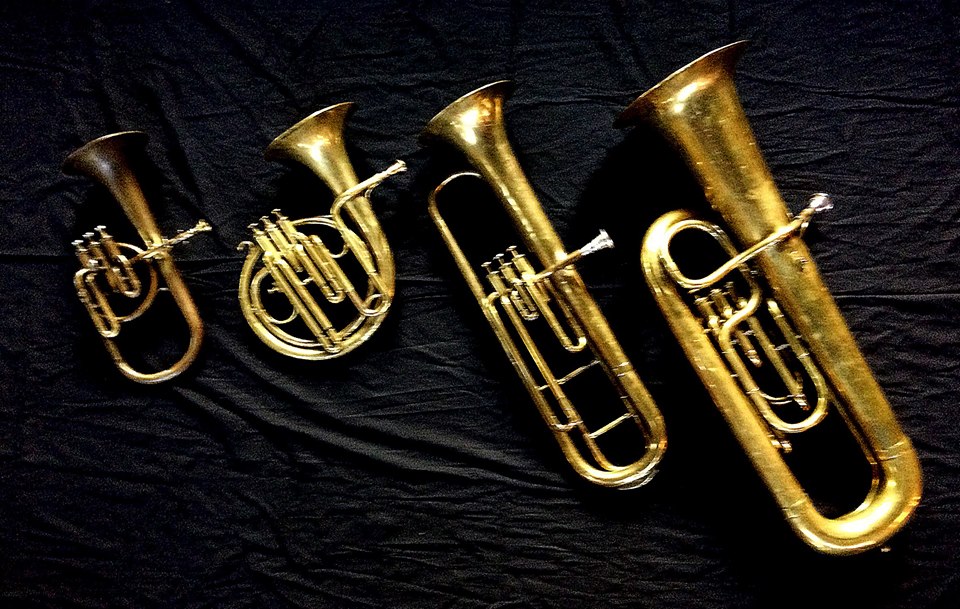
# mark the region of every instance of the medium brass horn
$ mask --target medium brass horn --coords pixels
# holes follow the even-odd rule
[[[130,169],[128,155],[131,150],[141,151],[147,143],[147,135],[136,130],[103,136],[88,143],[70,154],[63,165],[64,173],[75,175],[85,175],[104,185],[118,202],[144,242],[145,248],[117,241],[101,225],[72,244],[82,267],[74,276],[75,288],[115,364],[126,377],[141,383],[157,383],[173,378],[187,368],[196,359],[203,336],[203,326],[195,305],[173,262],[170,252],[171,248],[200,232],[210,230],[210,226],[202,219],[194,227],[168,239],[162,237],[135,176]],[[189,344],[180,359],[166,369],[153,372],[141,372],[127,361],[116,342],[122,324],[140,317],[152,304],[160,288],[160,277],[178,306],[189,330]],[[118,314],[109,299],[122,296],[137,303],[130,312]]]
[[[258,224],[250,224],[254,239],[240,244],[248,251],[239,282],[239,300],[245,318],[258,337],[271,348],[287,356],[308,360],[324,360],[344,355],[366,341],[381,324],[392,302],[395,289],[394,261],[385,237],[372,211],[367,195],[387,177],[405,170],[405,164],[398,160],[386,170],[359,183],[347,154],[343,140],[344,125],[353,103],[341,103],[319,111],[300,121],[275,139],[266,150],[266,160],[291,160],[304,164],[318,175],[337,196],[327,215],[291,220],[275,209],[273,219],[263,216]],[[271,315],[264,300],[264,291],[282,293],[290,308],[285,317]],[[349,252],[366,277],[366,286],[358,290],[341,264]],[[325,243],[318,232],[323,230],[334,236]],[[333,311],[336,304],[348,308]],[[266,286],[261,285],[267,277],[271,282]],[[326,301],[328,310],[320,306]]]
[[[815,213],[832,207],[828,196],[818,193],[798,216],[791,218],[760,153],[736,93],[731,75],[746,43],[738,42],[713,51],[684,67],[636,99],[617,120],[620,126],[646,121],[655,125],[678,147],[701,184],[709,202],[731,231],[684,211],[669,212],[654,223],[645,236],[641,259],[645,276],[672,329],[734,433],[797,534],[814,549],[827,554],[852,554],[880,546],[907,521],[921,498],[921,477],[917,455],[898,423],[826,287],[801,236]],[[872,471],[872,486],[857,508],[834,518],[821,514],[789,465],[790,437],[816,426],[830,412],[844,420]],[[681,250],[672,240],[682,234],[704,234],[717,240],[729,260],[704,278],[688,278],[673,256]],[[771,368],[762,387],[763,365]],[[794,408],[794,416],[788,422],[785,408]],[[733,242],[738,242],[745,250],[738,254]]]
[[[511,149],[503,124],[503,105],[511,84],[500,80],[459,98],[431,120],[421,135],[422,141],[440,140],[459,148],[480,173],[460,173],[447,178],[429,197],[429,213],[467,283],[520,378],[568,460],[578,474],[596,484],[624,489],[638,487],[651,479],[667,445],[663,418],[617,341],[599,308],[591,297],[573,264],[582,257],[612,244],[605,233],[581,249],[568,254],[523,173]],[[483,266],[488,287],[484,287],[439,210],[438,197],[447,184],[466,176],[484,180],[492,186],[514,223],[526,247],[541,264],[539,273],[528,258],[514,247]],[[585,409],[574,405],[564,385],[596,365],[606,373],[620,398],[619,415],[593,428],[584,419]],[[566,352],[590,354],[586,361],[565,374],[555,374],[543,351],[548,345],[538,345],[529,326],[540,319]],[[642,452],[637,458],[619,464],[597,441],[615,427],[630,434],[631,449]]]

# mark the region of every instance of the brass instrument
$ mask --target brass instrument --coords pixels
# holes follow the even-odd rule
[[[815,213],[832,207],[828,196],[818,193],[797,217],[791,219],[757,146],[732,82],[733,67],[745,48],[744,41],[715,50],[679,70],[635,100],[616,121],[622,126],[648,120],[680,148],[704,189],[708,200],[732,233],[687,211],[668,212],[648,230],[641,253],[645,276],[674,333],[753,464],[797,534],[814,549],[829,554],[852,554],[880,546],[906,522],[922,496],[918,457],[900,427],[821,278],[801,235]],[[835,517],[827,517],[818,510],[783,456],[791,449],[789,436],[810,430],[832,411],[842,418],[872,470],[872,485],[858,508]],[[714,238],[729,260],[706,277],[687,277],[675,259],[680,243],[670,244],[680,235]],[[746,248],[738,255],[734,240]]]
[[[274,350],[287,356],[308,360],[324,360],[344,355],[366,341],[381,324],[393,299],[395,288],[394,261],[385,237],[372,211],[368,198],[369,192],[389,176],[405,170],[405,163],[397,161],[387,169],[359,183],[346,152],[343,140],[344,123],[354,104],[342,103],[321,110],[300,121],[275,139],[264,153],[267,160],[290,160],[302,163],[315,172],[337,196],[328,215],[291,220],[275,209],[273,219],[264,217],[250,227],[254,238],[239,245],[248,251],[239,282],[239,300],[245,319],[259,338]],[[343,259],[349,252],[366,278],[365,294],[358,290],[342,267]],[[291,309],[286,316],[272,316],[264,299],[264,291],[282,293]],[[320,299],[334,306],[343,303],[348,310],[326,311],[320,306]],[[333,234],[333,246],[314,233],[318,228]],[[359,234],[344,220],[343,211]],[[261,285],[268,276],[271,281],[267,286]],[[298,319],[301,327],[291,326]]]
[[[83,303],[115,364],[126,377],[141,383],[158,383],[173,378],[187,368],[197,356],[203,336],[203,326],[195,305],[174,264],[170,252],[171,248],[200,232],[210,230],[210,226],[202,220],[194,227],[168,239],[162,237],[135,176],[129,168],[128,151],[144,149],[147,139],[146,134],[135,130],[107,135],[89,142],[69,155],[63,166],[64,173],[88,176],[104,185],[119,203],[145,244],[145,248],[117,241],[101,225],[72,244],[82,267],[73,277],[78,296]],[[189,331],[189,344],[180,359],[166,369],[153,372],[141,372],[126,360],[116,342],[122,324],[140,317],[152,304],[160,288],[160,276],[183,315]],[[129,313],[117,313],[109,298],[112,294],[137,301]]]
[[[605,319],[572,264],[583,256],[612,245],[605,233],[581,249],[568,254],[544,212],[511,149],[503,124],[503,105],[512,85],[501,80],[466,94],[435,116],[421,134],[422,141],[442,140],[460,149],[480,173],[458,173],[444,180],[429,197],[429,213],[484,314],[568,461],[581,476],[596,484],[624,489],[637,487],[651,479],[667,445],[663,418],[614,336]],[[514,247],[483,266],[489,287],[484,287],[438,209],[438,195],[451,182],[466,177],[479,178],[492,185],[526,245],[543,269],[537,272],[529,258]],[[563,385],[596,365],[607,374],[620,399],[619,416],[593,428],[584,421],[583,409],[574,405]],[[564,375],[553,372],[543,350],[554,345],[538,346],[528,324],[542,319],[565,352],[590,354],[589,360]],[[637,459],[619,464],[597,443],[601,436],[617,428],[631,436],[630,450],[643,452]]]

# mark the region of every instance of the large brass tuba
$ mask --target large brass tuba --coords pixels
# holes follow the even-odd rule
[[[503,80],[483,87],[458,99],[433,118],[422,133],[422,140],[442,140],[462,150],[480,173],[460,173],[447,178],[430,196],[429,212],[461,272],[524,385],[573,468],[588,481],[605,486],[630,489],[649,481],[667,446],[663,418],[616,339],[573,265],[581,257],[611,244],[605,233],[578,251],[567,253],[524,175],[507,140],[503,120],[503,104],[511,85]],[[492,186],[513,221],[523,241],[542,266],[538,273],[527,257],[514,247],[484,266],[488,288],[483,285],[438,209],[439,194],[450,182],[465,177],[481,178]],[[614,405],[619,414],[591,428],[583,415],[590,411],[574,404],[563,386],[596,365],[606,373],[622,403]],[[550,329],[544,333],[560,344],[565,352],[589,355],[582,364],[565,373],[554,373],[543,351],[555,345],[538,345],[529,325],[539,319]],[[631,452],[642,454],[617,462],[597,441],[614,428],[628,433]]]
[[[174,377],[187,368],[197,356],[203,336],[203,326],[195,305],[170,256],[170,248],[200,232],[209,230],[210,226],[202,220],[194,227],[169,239],[162,237],[139,185],[129,166],[128,150],[142,150],[147,140],[146,134],[134,130],[103,136],[88,143],[70,154],[62,167],[67,174],[86,175],[104,185],[119,203],[145,244],[144,248],[116,241],[102,225],[73,243],[82,268],[75,274],[74,283],[79,296],[116,365],[125,376],[137,382],[158,383]],[[153,372],[140,372],[125,358],[116,342],[122,323],[138,318],[151,306],[160,288],[158,272],[182,314],[189,330],[189,344],[180,359],[166,369]],[[136,303],[129,312],[118,313],[110,300],[110,295],[124,297]]]
[[[328,215],[290,220],[278,210],[273,210],[274,218],[262,217],[259,224],[250,224],[254,239],[240,244],[248,251],[239,282],[239,298],[242,311],[249,325],[263,342],[283,355],[308,360],[322,360],[344,355],[366,341],[381,324],[394,297],[395,274],[392,254],[367,197],[370,191],[388,177],[406,169],[402,160],[359,184],[348,157],[343,140],[344,123],[354,104],[342,103],[321,110],[300,121],[275,139],[267,148],[265,156],[268,160],[290,160],[302,163],[315,172],[337,196]],[[283,316],[272,316],[265,301],[265,291],[282,293],[290,310]],[[359,269],[354,275],[365,274],[364,285],[359,291],[342,265],[348,252]],[[326,243],[317,232],[326,230]],[[341,304],[348,309],[330,310]],[[266,286],[261,285],[267,277],[271,282]],[[319,303],[327,302],[327,311]]]
[[[685,211],[667,213],[648,230],[641,253],[644,273],[672,329],[734,433],[797,534],[814,549],[828,554],[852,554],[881,545],[906,522],[921,498],[921,479],[917,455],[900,427],[821,278],[801,237],[814,213],[831,207],[828,196],[816,194],[804,211],[791,219],[760,153],[732,83],[733,68],[746,44],[741,41],[715,50],[679,70],[635,100],[617,120],[621,126],[649,120],[680,148],[704,189],[708,201],[730,229],[732,238],[719,226]],[[857,509],[829,518],[819,511],[784,457],[791,447],[790,436],[811,429],[831,412],[845,422],[872,471],[872,485]],[[689,277],[675,257],[681,250],[679,237],[716,239],[727,261],[705,277]],[[745,250],[738,254],[733,242],[738,242]]]

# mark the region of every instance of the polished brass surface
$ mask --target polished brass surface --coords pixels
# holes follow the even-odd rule
[[[203,326],[195,305],[173,262],[170,252],[171,248],[196,234],[211,229],[207,222],[201,221],[194,227],[168,239],[162,237],[135,176],[130,169],[128,153],[131,149],[142,150],[148,140],[145,133],[133,131],[110,134],[91,141],[68,156],[63,167],[66,173],[88,176],[104,185],[119,203],[145,244],[145,248],[116,241],[103,225],[72,244],[82,267],[74,276],[75,288],[113,360],[121,372],[132,380],[143,383],[157,383],[173,378],[187,368],[196,359],[203,336]],[[160,277],[180,310],[189,329],[189,344],[180,359],[166,369],[153,372],[140,372],[124,357],[116,341],[123,323],[138,318],[149,309],[161,287]],[[131,312],[118,315],[110,301],[111,297],[121,296],[137,303]],[[136,271],[142,267],[147,281]]]
[[[679,70],[634,101],[619,118],[620,126],[647,121],[657,126],[681,151],[706,193],[706,198],[728,227],[732,238],[721,227],[683,210],[666,214],[650,228],[644,240],[642,262],[646,278],[673,331],[736,436],[797,534],[817,551],[832,554],[852,554],[880,546],[906,522],[921,499],[921,479],[918,458],[908,438],[904,435],[816,268],[801,235],[813,213],[831,206],[825,195],[815,195],[807,209],[792,219],[774,184],[741,107],[732,80],[734,66],[746,45],[741,41],[713,51]],[[830,412],[843,419],[872,471],[872,485],[858,508],[836,517],[827,517],[818,510],[783,455],[790,449],[789,435],[809,430]],[[732,260],[705,278],[690,279],[681,274],[670,247],[675,236],[692,229],[715,237]],[[782,381],[782,396],[760,390],[753,377],[766,361]],[[787,424],[776,411],[789,403],[808,413],[801,421]],[[747,251],[737,257],[734,240]],[[784,358],[800,364],[787,370]]]
[[[462,173],[449,177],[430,195],[429,212],[463,276],[524,385],[573,468],[586,479],[596,484],[624,489],[640,486],[651,479],[667,445],[663,419],[573,265],[580,257],[612,244],[604,233],[582,249],[568,254],[543,210],[512,151],[503,124],[503,106],[510,84],[502,81],[487,85],[457,100],[433,118],[422,133],[423,141],[441,140],[461,150],[480,173]],[[536,272],[531,261],[514,247],[484,266],[489,288],[485,288],[440,212],[438,201],[440,192],[452,181],[466,177],[486,181],[494,190],[516,226],[523,243],[544,270]],[[595,429],[586,424],[583,415],[591,406],[574,405],[563,385],[596,365],[605,371],[622,402],[621,414]],[[541,317],[566,352],[592,354],[589,362],[564,375],[556,374],[526,325]],[[636,457],[619,464],[598,445],[597,439],[615,428],[629,432],[635,442],[630,448]]]
[[[308,360],[324,360],[344,355],[366,341],[381,324],[393,300],[395,279],[393,258],[385,237],[372,211],[368,195],[377,185],[390,176],[405,170],[405,164],[401,161],[359,183],[348,157],[343,140],[345,121],[352,108],[352,103],[341,103],[319,111],[302,120],[275,139],[268,147],[265,155],[268,160],[291,160],[304,164],[316,173],[337,196],[327,215],[291,220],[277,210],[273,210],[274,218],[262,217],[259,224],[250,224],[254,239],[240,244],[248,251],[239,282],[239,301],[245,318],[258,337],[271,348],[287,356]],[[282,293],[290,310],[280,317],[271,314],[264,300],[264,291]],[[363,273],[365,286],[358,290],[342,265],[348,254]],[[332,233],[341,246],[334,249],[317,234],[318,229]],[[331,309],[338,306],[350,309],[338,318]]]

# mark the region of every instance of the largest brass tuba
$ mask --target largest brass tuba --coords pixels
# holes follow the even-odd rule
[[[732,79],[734,66],[745,48],[743,41],[715,50],[684,67],[636,99],[617,120],[620,126],[646,121],[655,125],[680,149],[704,189],[708,201],[729,227],[730,235],[718,225],[684,211],[669,212],[650,227],[641,250],[644,273],[674,333],[734,433],[796,533],[815,550],[830,554],[852,554],[879,546],[908,520],[921,498],[921,479],[917,455],[900,427],[821,278],[801,236],[815,213],[831,207],[828,195],[816,194],[801,213],[791,218],[760,153],[737,96]],[[784,457],[791,447],[791,436],[813,429],[831,412],[843,419],[872,471],[872,484],[858,508],[830,518],[819,511]],[[691,277],[675,256],[680,253],[680,235],[698,235],[717,241],[727,261],[703,277]]]
[[[592,483],[624,489],[640,486],[651,478],[667,446],[663,418],[617,341],[605,319],[572,264],[582,257],[612,244],[604,233],[581,249],[568,254],[523,173],[511,149],[503,123],[503,105],[512,85],[502,80],[473,91],[449,105],[429,122],[421,136],[424,141],[441,140],[461,150],[479,173],[460,173],[447,178],[430,196],[429,213],[469,287],[528,392],[574,470]],[[541,265],[538,272],[531,261],[514,246],[484,266],[485,288],[439,210],[440,192],[453,181],[466,177],[484,180],[490,184],[511,217],[524,244]],[[575,404],[564,386],[596,365],[606,373],[619,398],[618,415],[591,427],[583,415],[593,408]],[[539,342],[529,324],[542,319],[548,342],[556,341],[564,352],[590,354],[583,364],[564,372],[556,372],[544,352],[555,345]],[[615,429],[628,432],[632,455],[620,462],[599,444],[600,437]]]
[[[405,164],[399,160],[385,170],[359,183],[342,141],[345,122],[353,107],[353,103],[340,103],[318,111],[298,122],[276,138],[264,153],[267,160],[286,160],[298,162],[313,170],[336,195],[328,214],[292,220],[278,210],[249,226],[254,240],[240,243],[248,251],[239,282],[239,300],[244,317],[257,336],[275,351],[294,358],[309,360],[325,360],[346,354],[365,342],[382,323],[393,299],[395,288],[395,274],[393,256],[368,199],[369,192],[389,176],[405,170]],[[289,310],[278,316],[265,301],[270,293],[282,294]],[[344,267],[348,261],[360,268],[352,276],[363,276],[363,285],[357,286]]]
[[[170,248],[200,232],[210,230],[210,226],[202,220],[194,227],[167,239],[162,237],[137,180],[130,168],[129,157],[131,150],[143,149],[147,140],[146,134],[138,131],[127,131],[104,136],[89,142],[69,155],[62,167],[67,174],[86,175],[105,186],[119,203],[145,244],[144,248],[115,240],[102,225],[73,243],[82,268],[74,276],[75,288],[115,364],[126,377],[141,383],[158,383],[172,378],[184,371],[197,357],[203,336],[203,325],[194,303],[170,256]],[[140,370],[128,360],[117,343],[122,324],[138,318],[151,306],[161,287],[161,279],[177,305],[188,327],[190,341],[181,357],[167,368],[150,372]],[[126,299],[128,311],[118,311],[114,302],[120,295]]]

